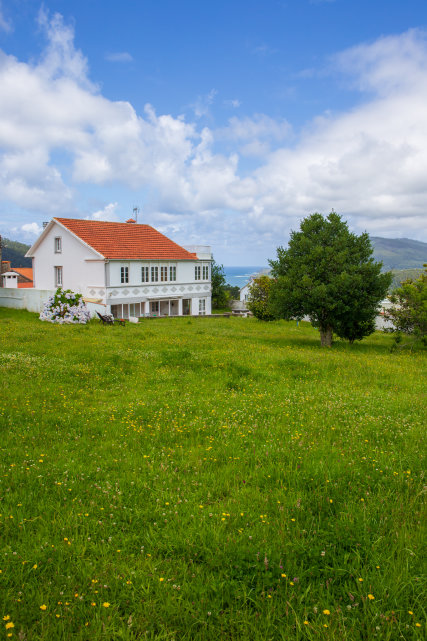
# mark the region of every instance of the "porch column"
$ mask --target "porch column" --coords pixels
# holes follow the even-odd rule
[[[144,304],[144,314],[147,316],[149,316],[150,310],[150,302],[147,300]]]
[[[182,298],[179,298],[178,301],[178,316],[182,316],[183,314],[183,305]]]

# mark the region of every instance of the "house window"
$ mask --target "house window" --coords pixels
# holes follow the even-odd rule
[[[129,283],[129,267],[125,266],[123,266],[122,265],[120,275],[121,273],[121,282],[122,284]]]
[[[207,265],[203,265],[203,280],[208,280],[209,278],[209,266]]]
[[[195,267],[195,280],[201,280],[201,266],[197,265]]]
[[[151,280],[152,282],[156,282],[159,280],[158,267],[156,266],[152,266],[151,269]]]
[[[172,281],[176,281],[176,266],[170,266],[170,273],[169,280]]]
[[[58,287],[62,287],[63,283],[63,267],[61,266],[55,266],[54,268],[55,286]]]
[[[55,237],[54,242],[54,249],[55,253],[62,253],[62,237]]]
[[[147,266],[143,266],[141,269],[141,280],[143,283],[148,282],[149,282],[149,267]]]
[[[199,299],[199,315],[205,315],[206,313],[206,300],[204,299]]]
[[[160,270],[161,280],[162,282],[166,282],[167,280],[167,270],[168,272],[167,266],[161,266]]]

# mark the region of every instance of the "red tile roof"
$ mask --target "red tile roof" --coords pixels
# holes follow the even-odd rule
[[[33,269],[31,268],[12,268],[12,271],[16,272],[22,276],[30,280],[31,281],[33,281]]]
[[[197,260],[196,254],[189,252],[169,239],[149,225],[85,220],[61,218],[53,218],[106,258],[110,259],[133,260]]]
[[[31,281],[27,282],[18,282],[18,288],[33,288],[34,286],[33,282]]]

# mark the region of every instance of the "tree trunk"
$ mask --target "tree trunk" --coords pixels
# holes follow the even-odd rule
[[[332,327],[328,326],[326,327],[320,327],[320,332],[321,346],[326,347],[331,347],[332,345]]]

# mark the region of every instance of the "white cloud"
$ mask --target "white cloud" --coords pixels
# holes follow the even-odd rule
[[[7,19],[4,15],[2,6],[2,2],[0,0],[0,31],[5,31],[3,32],[8,33],[12,31],[12,25],[11,21]]]
[[[115,222],[120,220],[117,214],[116,210],[118,206],[117,202],[113,203],[110,203],[104,207],[104,209],[96,211],[90,216],[85,218],[87,219],[104,221]]]
[[[329,212],[332,207],[350,221],[353,228],[383,235],[421,236],[427,210],[427,120],[424,113],[427,102],[427,45],[425,32],[412,31],[353,48],[335,57],[332,64],[363,94],[365,102],[343,113],[323,114],[311,121],[298,139],[286,119],[275,119],[263,114],[230,119],[226,127],[215,129],[166,114],[159,116],[150,104],[139,115],[130,103],[107,100],[89,78],[87,60],[74,46],[72,28],[65,25],[59,14],[50,19],[42,12],[39,20],[49,42],[40,60],[29,64],[0,52],[0,199],[27,211],[29,225],[38,211],[42,219],[54,215],[77,215],[74,200],[85,185],[118,185],[135,190],[150,189],[150,219],[177,231],[184,243],[199,241],[237,248],[248,246],[248,251],[262,246],[270,257],[276,245],[286,241],[288,229],[297,227],[299,218],[314,211]],[[217,93],[213,90],[194,105],[196,119],[208,115]],[[96,219],[117,217],[118,205],[114,201],[91,216]],[[244,174],[240,167],[242,155],[250,155],[257,166]],[[68,159],[59,165],[54,161],[58,153]]]
[[[43,229],[38,223],[34,222],[26,224],[25,224],[21,226],[21,230],[26,233],[36,236],[39,236],[43,230]]]
[[[233,108],[237,108],[241,106],[241,101],[237,99],[231,99],[227,100],[224,100],[223,103],[224,105],[229,106]]]
[[[210,113],[210,107],[214,101],[215,97],[218,93],[216,89],[212,89],[207,95],[199,96],[193,105],[191,105],[192,108],[196,117],[199,118],[208,116]]]
[[[131,54],[127,52],[116,52],[114,53],[110,53],[105,56],[106,60],[112,62],[117,62],[121,63],[132,62],[133,58]]]

